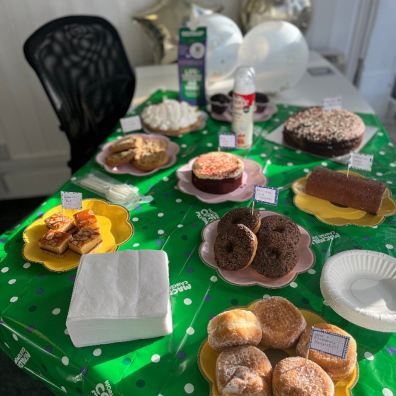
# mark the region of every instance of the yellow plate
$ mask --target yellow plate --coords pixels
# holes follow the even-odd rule
[[[394,201],[388,188],[385,191],[383,200],[378,215],[373,215],[361,210],[348,207],[342,207],[335,205],[329,201],[315,197],[311,195],[305,194],[306,176],[295,181],[292,185],[292,189],[295,194],[294,203],[300,210],[313,215],[322,222],[327,224],[341,226],[346,225],[369,226],[374,226],[383,222],[385,217],[396,213],[396,202]],[[352,175],[363,177],[354,172],[350,172]],[[347,171],[339,171],[345,173]]]
[[[220,396],[216,384],[215,374],[216,370],[216,361],[219,354],[210,347],[206,339],[201,346],[198,357],[198,364],[201,372],[210,385],[210,396]],[[359,375],[358,364],[357,364],[350,378],[335,383],[335,396],[352,396],[352,388],[354,387],[358,380]],[[307,322],[307,326],[325,322],[323,318],[313,312],[306,310],[300,310]],[[296,356],[295,348],[284,351],[290,356]],[[250,309],[251,305],[246,308]]]
[[[96,199],[87,199],[82,202],[82,209],[92,209],[96,216],[100,227],[102,238],[102,242],[91,252],[96,253],[107,253],[116,251],[119,245],[127,241],[133,235],[133,228],[129,221],[129,214],[127,210],[121,206],[109,204],[104,201]],[[53,253],[45,251],[39,248],[38,241],[47,230],[44,220],[57,212],[62,211],[60,205],[49,210],[39,219],[35,221],[24,230],[23,237],[25,244],[23,250],[23,255],[28,261],[42,264],[51,271],[62,272],[76,268],[79,264],[81,256],[69,249],[63,255],[57,255]],[[63,209],[64,214],[70,217],[79,210],[73,209]]]

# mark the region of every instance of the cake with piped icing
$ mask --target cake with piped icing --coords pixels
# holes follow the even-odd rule
[[[151,132],[172,136],[176,136],[190,132],[195,129],[199,128],[202,123],[202,117],[197,107],[192,106],[186,102],[181,102],[171,99],[165,99],[163,102],[146,106],[141,115],[143,126]]]
[[[346,154],[354,150],[361,144],[365,130],[365,126],[360,117],[355,114],[344,109],[325,110],[323,107],[312,107],[292,115],[285,123],[283,131],[283,138],[286,143],[296,148],[315,154],[327,157],[337,156]]]
[[[220,152],[210,152],[197,157],[194,162],[192,168],[192,182],[195,187],[202,191],[214,194],[225,194],[233,191],[242,185],[242,179],[244,168],[244,163],[239,157],[230,153]]]

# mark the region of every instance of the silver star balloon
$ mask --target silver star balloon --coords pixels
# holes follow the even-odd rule
[[[222,6],[203,7],[196,3],[185,0],[162,0],[151,8],[139,14],[133,16],[134,20],[141,24],[141,25],[150,38],[152,46],[155,63],[167,64],[177,61],[177,50],[179,33],[179,29],[184,26],[193,18],[202,15],[222,10]]]

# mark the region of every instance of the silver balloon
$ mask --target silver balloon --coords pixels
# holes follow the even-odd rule
[[[241,16],[241,20],[244,31],[246,32],[262,22],[274,20],[281,20],[289,22],[295,25],[302,31],[306,31],[310,23],[312,15],[312,4],[311,0],[247,0],[242,7]]]

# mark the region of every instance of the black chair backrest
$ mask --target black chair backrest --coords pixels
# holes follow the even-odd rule
[[[80,15],[63,17],[45,24],[31,35],[24,44],[25,57],[38,76],[60,121],[60,127],[66,134],[71,146],[71,160],[69,164],[73,172],[86,162],[98,146],[109,134],[121,117],[125,115],[132,100],[135,88],[135,75],[130,65],[120,38],[115,28],[107,21],[101,17]]]

